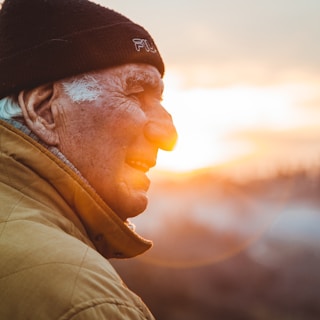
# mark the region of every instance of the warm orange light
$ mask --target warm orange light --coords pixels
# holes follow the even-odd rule
[[[248,163],[252,164],[253,160],[258,162],[264,158],[268,160],[278,158],[270,155],[279,153],[283,147],[275,143],[269,143],[267,148],[265,138],[268,136],[276,142],[283,132],[292,130],[310,122],[310,117],[304,113],[304,109],[297,107],[307,95],[306,87],[302,85],[286,85],[270,87],[239,86],[233,87],[201,89],[197,88],[185,88],[179,83],[179,79],[169,74],[166,79],[166,89],[164,97],[164,105],[173,116],[179,135],[178,143],[175,150],[171,153],[160,153],[157,168],[178,171],[194,170],[199,168],[229,163],[236,164],[235,160],[240,159],[242,167],[245,159],[251,159]],[[266,132],[264,139],[261,135],[256,135],[257,132]],[[244,132],[250,133],[244,136]]]

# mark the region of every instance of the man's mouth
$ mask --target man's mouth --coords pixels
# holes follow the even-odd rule
[[[128,165],[137,170],[141,171],[145,173],[152,167],[155,165],[155,161],[150,161],[139,159],[129,159],[126,161]]]

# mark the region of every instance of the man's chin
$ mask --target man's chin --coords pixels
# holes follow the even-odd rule
[[[137,191],[130,193],[132,194],[126,196],[126,199],[124,199],[120,201],[113,206],[114,208],[115,213],[124,221],[128,219],[128,218],[132,218],[139,215],[140,214],[147,208],[148,203],[148,199],[147,192],[145,191]]]

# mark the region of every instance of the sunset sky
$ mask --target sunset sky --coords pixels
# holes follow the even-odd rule
[[[179,135],[179,140],[175,150],[171,153],[160,153],[157,168],[182,171],[215,165],[219,165],[228,171],[236,167],[249,172],[266,172],[275,166],[286,166],[307,165],[319,163],[320,157],[320,0],[219,0],[199,0],[195,1],[167,0],[156,1],[146,0],[96,0],[96,1],[125,15],[146,28],[153,36],[166,64],[164,105],[173,116]]]

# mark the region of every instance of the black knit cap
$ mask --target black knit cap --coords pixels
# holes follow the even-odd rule
[[[119,13],[86,0],[5,0],[0,13],[0,98],[19,92],[19,91],[86,72],[129,63],[145,63],[155,66],[163,77],[164,69],[164,64],[152,38],[146,30]]]

